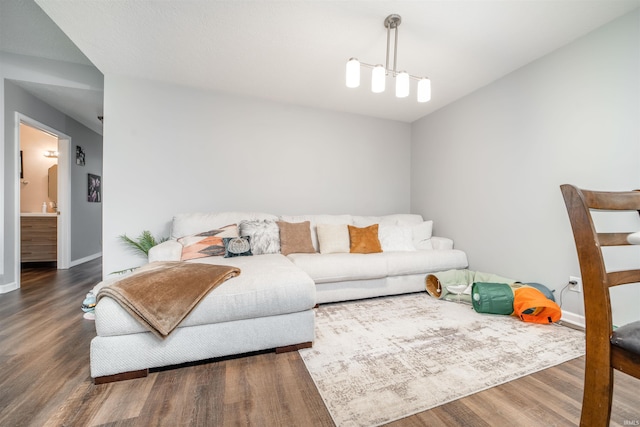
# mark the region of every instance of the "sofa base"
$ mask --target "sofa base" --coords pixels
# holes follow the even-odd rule
[[[322,304],[379,297],[418,292],[425,290],[425,278],[426,274],[420,274],[393,276],[376,279],[358,280],[317,284],[317,288],[316,299],[318,304]]]
[[[315,316],[313,308],[305,311],[280,315],[203,325],[177,328],[173,333],[162,341],[150,332],[113,336],[97,336],[92,340],[90,349],[91,369],[91,377],[96,378],[105,377],[148,369],[169,366],[227,356],[244,354],[250,352],[297,346],[301,343],[313,342],[315,335]]]
[[[310,348],[313,346],[313,342],[304,342],[306,343],[302,343],[293,345],[278,347],[275,349],[275,353],[278,354],[296,351],[301,349]]]
[[[109,383],[113,382],[117,382],[132,379],[143,378],[148,376],[148,369],[143,369],[141,370],[133,371],[121,373],[113,375],[105,376],[94,378],[94,384],[97,385]]]
[[[143,369],[141,370],[125,372],[117,374],[98,377],[94,378],[94,384],[97,385],[134,379],[143,378],[148,377],[149,369]],[[297,344],[274,348],[275,353],[279,354],[296,351],[301,349],[310,348],[313,346],[313,342],[306,342]]]

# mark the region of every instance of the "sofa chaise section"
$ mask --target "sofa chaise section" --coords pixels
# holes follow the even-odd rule
[[[310,278],[281,254],[271,254],[250,259],[246,258],[229,259],[220,257],[211,257],[193,261],[213,264],[232,265],[240,268],[242,274],[223,283],[207,295],[184,320],[174,332],[164,339],[160,339],[148,331],[117,303],[112,298],[101,298],[96,307],[96,330],[98,335],[91,341],[91,374],[93,378],[109,377],[118,374],[242,353],[293,346],[310,346],[315,336],[314,326],[315,284]],[[96,292],[104,283],[95,287]]]

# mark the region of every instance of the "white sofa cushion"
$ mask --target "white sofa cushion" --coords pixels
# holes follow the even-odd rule
[[[292,254],[287,257],[311,277],[316,284],[382,278],[390,276],[399,276],[415,274],[420,274],[457,268],[465,268],[468,264],[466,255],[463,251],[451,249],[439,251],[387,252],[368,254],[318,254]]]
[[[240,275],[225,282],[208,294],[183,321],[178,328],[285,314],[307,310],[315,306],[315,284],[308,275],[294,265],[282,254],[268,254],[256,256],[228,258],[216,257],[202,258],[192,262],[237,266],[242,271]],[[134,319],[116,302],[110,298],[102,298],[96,307],[96,329],[99,336],[121,335],[148,331]]]
[[[393,215],[377,216],[353,216],[353,222],[352,224],[358,227],[366,227],[374,224],[387,225],[413,225],[420,224],[423,220],[422,216],[418,214],[391,214]]]
[[[288,255],[289,259],[312,278],[316,284],[349,280],[358,280],[387,277],[387,267],[384,253],[374,253],[368,254],[346,253],[322,254],[317,253],[315,254],[294,254]]]
[[[429,250],[409,252],[390,252],[386,253],[386,259],[387,271],[389,276],[396,276],[425,273],[447,270],[457,268],[463,268],[468,264],[466,254],[462,251],[453,249],[437,251]]]
[[[431,240],[432,235],[433,221],[429,220],[413,226],[412,229],[413,236],[412,238],[414,247],[419,250],[429,250],[433,249],[433,246]]]
[[[173,218],[171,230],[171,238],[174,239],[226,226],[230,224],[238,224],[244,220],[278,220],[277,216],[268,213],[248,212],[221,212],[219,213],[194,213],[178,214]]]
[[[448,238],[436,236],[432,236],[429,240],[430,244],[432,245],[432,249],[437,250],[444,250],[453,249],[454,245],[454,244],[453,240]]]
[[[415,251],[416,249],[413,243],[413,231],[411,226],[383,225],[379,225],[378,235],[383,252],[400,251]]]
[[[316,228],[320,254],[337,253],[349,253],[350,249],[350,244],[349,233],[347,224],[317,224]]]

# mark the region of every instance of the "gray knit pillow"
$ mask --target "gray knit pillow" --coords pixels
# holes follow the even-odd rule
[[[241,236],[250,236],[250,240],[251,250],[254,255],[265,254],[280,253],[280,245],[279,228],[275,221],[271,220],[251,220],[249,221],[241,221],[239,225],[239,231]]]

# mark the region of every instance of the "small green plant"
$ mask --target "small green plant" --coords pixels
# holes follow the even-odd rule
[[[158,240],[152,235],[150,231],[144,230],[139,237],[135,240],[129,237],[125,234],[119,236],[120,239],[126,244],[135,252],[144,255],[147,259],[149,250],[153,247],[169,239],[167,237],[163,237]]]
[[[148,230],[144,230],[137,238],[133,239],[129,237],[125,234],[118,236],[122,242],[126,244],[131,250],[139,255],[144,255],[145,258],[148,258],[149,249],[163,242],[168,240],[168,237],[162,237],[158,240]],[[134,267],[110,273],[113,274],[121,274],[135,270],[138,267]]]

